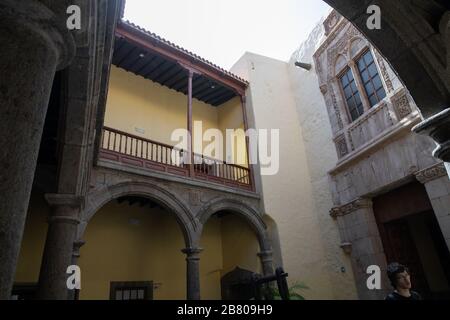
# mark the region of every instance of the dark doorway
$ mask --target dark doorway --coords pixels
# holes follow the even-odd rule
[[[450,260],[450,255],[424,186],[419,183],[411,183],[374,199],[374,211],[388,264],[396,261],[409,267],[413,289],[421,293],[424,298],[433,299],[450,298],[450,276],[449,272]]]

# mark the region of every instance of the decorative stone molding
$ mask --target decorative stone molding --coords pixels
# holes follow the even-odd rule
[[[321,85],[320,86],[320,90],[323,95],[325,95],[327,93],[328,89],[328,88],[327,84],[323,84]]]
[[[338,157],[341,158],[347,155],[349,152],[347,145],[346,139],[344,134],[343,134],[339,136],[334,140],[336,147],[336,149],[338,153]]]
[[[325,31],[325,35],[328,36],[333,29],[337,24],[341,18],[341,15],[335,10],[333,10],[325,20],[323,24],[324,26]]]
[[[370,208],[372,207],[372,203],[371,199],[365,198],[359,198],[345,205],[337,207],[332,208],[330,211],[330,215],[334,218],[338,217],[339,216],[344,216],[353,212],[360,209],[366,208]]]
[[[82,197],[69,194],[45,194],[45,198],[48,204],[52,207],[56,207],[63,206],[72,208],[76,209],[78,208],[79,209],[83,206],[84,202],[84,198]]]
[[[393,96],[391,100],[394,107],[394,109],[398,119],[400,120],[406,117],[413,112],[407,95],[406,90],[401,90]]]
[[[444,163],[440,163],[425,169],[419,172],[415,175],[417,180],[421,183],[424,184],[444,176],[447,174],[446,169]]]

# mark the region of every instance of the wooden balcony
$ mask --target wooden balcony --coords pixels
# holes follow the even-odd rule
[[[227,163],[223,161],[202,155],[194,153],[193,178],[190,169],[190,165],[184,160],[189,159],[189,153],[185,150],[179,149],[169,145],[147,139],[111,128],[103,127],[99,155],[99,159],[104,159],[128,165],[185,177],[200,180],[212,182],[223,185],[253,191],[251,175],[249,168]]]

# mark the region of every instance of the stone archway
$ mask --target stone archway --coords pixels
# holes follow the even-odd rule
[[[120,197],[132,195],[145,197],[156,201],[174,214],[177,221],[182,231],[185,240],[186,248],[194,247],[195,234],[199,228],[197,220],[193,215],[186,204],[171,192],[157,185],[145,182],[122,182],[100,190],[88,195],[86,202],[86,206],[82,213],[80,218],[81,222],[78,232],[78,238],[81,239],[87,225],[99,209],[109,202]]]
[[[211,216],[218,212],[223,211],[229,211],[237,214],[244,218],[249,224],[255,232],[258,238],[261,250],[264,251],[270,250],[271,246],[268,240],[267,232],[267,228],[263,220],[256,210],[244,203],[237,200],[228,199],[224,198],[220,198],[205,205],[200,211],[198,215],[198,219],[201,226],[199,234],[201,234],[202,229],[205,224]]]
[[[215,299],[223,297],[222,277],[233,270],[242,269],[266,275],[273,274],[272,247],[271,241],[267,226],[262,216],[257,210],[247,203],[234,199],[219,197],[206,204],[199,210],[198,219],[201,226],[198,235],[197,242],[202,248],[205,261],[202,257],[202,290],[207,297]],[[214,270],[214,276],[207,276],[211,274],[210,270]]]

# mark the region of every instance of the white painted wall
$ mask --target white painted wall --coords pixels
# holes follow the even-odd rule
[[[336,153],[331,140],[331,132],[325,106],[314,71],[308,73],[294,67],[292,61],[288,63],[251,53],[246,53],[230,70],[251,82],[248,92],[248,107],[251,118],[250,122],[256,129],[280,129],[280,171],[274,176],[262,176],[260,180],[265,211],[275,222],[278,228],[282,259],[285,270],[289,273],[290,284],[299,281],[306,283],[311,289],[304,292],[306,297],[312,299],[351,299],[356,297],[350,262],[339,247],[339,237],[337,227],[328,213],[332,205],[326,173],[336,164]],[[312,53],[321,33],[316,30],[303,46],[306,60],[312,61]],[[341,272],[341,267],[345,267],[345,273]],[[278,263],[280,258],[275,255],[275,259]]]

